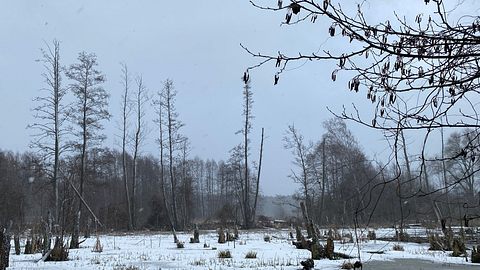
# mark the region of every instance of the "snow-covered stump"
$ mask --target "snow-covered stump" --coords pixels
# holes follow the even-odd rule
[[[0,232],[0,270],[5,270],[9,265],[10,242],[10,235],[7,234],[4,229],[1,229]]]

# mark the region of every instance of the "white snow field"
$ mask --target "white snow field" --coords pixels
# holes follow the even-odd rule
[[[180,269],[301,269],[300,262],[310,257],[310,251],[296,249],[291,243],[288,230],[273,230],[240,231],[240,239],[235,242],[229,242],[222,244],[217,244],[217,233],[213,231],[200,231],[200,244],[189,244],[191,233],[177,233],[179,240],[185,242],[185,247],[181,249],[177,248],[170,233],[137,233],[133,235],[100,235],[100,239],[103,246],[103,253],[91,252],[96,240],[95,236],[82,243],[80,249],[70,250],[69,261],[63,262],[40,262],[41,254],[27,255],[13,255],[13,240],[10,258],[10,269],[113,269],[117,270]],[[432,261],[440,265],[447,263],[468,265],[464,258],[458,258],[450,257],[450,252],[434,251],[428,251],[428,244],[400,243],[405,251],[393,251],[394,242],[376,241],[365,241],[361,243],[361,256],[365,267],[372,261],[388,261],[398,259],[418,259]],[[346,260],[317,260],[315,264],[315,269],[339,269]],[[335,242],[335,251],[347,254],[351,256],[358,256],[356,244]],[[228,250],[233,254],[231,259],[218,259],[218,252]],[[254,259],[246,259],[244,255],[253,250],[258,256]],[[271,236],[271,242],[265,242],[263,237],[267,234]],[[390,230],[379,230],[377,234],[386,233]],[[210,248],[204,248],[205,242]],[[352,263],[358,259],[350,259]]]

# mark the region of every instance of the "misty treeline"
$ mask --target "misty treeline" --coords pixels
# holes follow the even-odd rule
[[[336,118],[323,122],[325,133],[315,142],[307,142],[299,129],[292,125],[288,127],[284,146],[292,152],[294,165],[290,177],[300,185],[295,196],[304,201],[308,212],[317,224],[324,225],[393,225],[404,227],[407,223],[419,223],[432,226],[454,224],[468,226],[471,220],[478,219],[477,210],[479,199],[479,182],[475,174],[480,168],[480,160],[464,155],[454,159],[440,160],[439,157],[457,155],[471,142],[475,132],[468,129],[450,134],[441,145],[440,151],[435,150],[430,157],[422,162],[415,160],[408,155],[408,146],[403,139],[393,151],[398,151],[397,160],[373,160],[366,156],[361,146],[343,120]]]
[[[237,204],[238,188],[241,166],[238,162],[238,155],[226,161],[203,160],[197,157],[177,160],[175,167],[177,181],[177,208],[180,228],[186,228],[196,221],[201,221],[205,223],[219,221],[223,223],[237,221],[241,225],[241,211]],[[2,193],[0,199],[2,224],[12,220],[21,227],[43,220],[47,221],[48,216],[54,212],[54,186],[36,154],[31,152],[18,154],[7,151],[0,151],[0,189]],[[84,198],[105,227],[97,229],[127,229],[128,215],[122,176],[122,152],[116,149],[97,148],[91,150],[88,154],[86,177],[87,181],[84,192]],[[168,214],[164,206],[161,182],[159,181],[160,169],[158,158],[149,155],[139,157],[137,163],[138,177],[136,203],[136,222],[139,228],[170,229]],[[60,196],[62,221],[71,225],[74,212],[74,205],[77,198],[64,177],[73,180],[78,172],[78,156],[62,158],[61,165],[66,170],[61,172]],[[128,172],[132,173],[132,158],[129,154],[126,161],[129,166]],[[85,225],[91,220],[92,230],[94,227],[93,218],[86,214]],[[166,190],[171,187],[165,182]],[[166,191],[167,199],[169,199],[170,193]]]
[[[188,139],[182,132],[183,125],[175,105],[177,92],[172,80],[167,79],[155,88],[161,89],[153,93],[147,88],[141,75],[132,76],[126,64],[119,65],[120,82],[117,89],[104,89],[105,76],[98,68],[98,60],[96,54],[80,52],[76,63],[65,65],[60,62],[60,42],[54,41],[42,48],[40,62],[44,66],[43,83],[39,82],[41,90],[38,97],[34,98],[34,122],[27,126],[32,133],[31,150],[24,153],[15,153],[0,149],[0,225],[12,224],[15,231],[36,225],[41,230],[54,227],[55,233],[71,233],[70,248],[78,248],[80,233],[111,229],[125,229],[132,230],[144,228],[178,230],[190,228],[196,223],[209,224],[228,223],[249,228],[254,227],[259,194],[260,172],[262,153],[251,153],[251,144],[258,144],[263,150],[263,128],[261,138],[251,139],[253,98],[249,83],[245,84],[243,91],[244,99],[243,120],[237,133],[243,135],[238,144],[227,153],[228,161],[205,160],[190,156],[191,147]],[[113,149],[106,147],[103,126],[108,121],[118,122],[117,138],[119,147]],[[121,96],[120,114],[112,116],[109,111],[109,98],[112,93]],[[145,154],[146,137],[155,138],[157,152]],[[146,119],[147,111],[155,112],[153,121]]]

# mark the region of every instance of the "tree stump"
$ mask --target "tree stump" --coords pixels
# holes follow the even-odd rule
[[[46,256],[45,261],[67,261],[68,259],[69,250],[66,245],[63,244],[63,239],[58,237],[56,237],[55,242],[53,249],[49,251],[48,255]]]
[[[237,240],[239,239],[239,235],[238,226],[235,225],[234,232],[234,239]]]
[[[223,228],[220,228],[218,233],[219,233],[218,243],[222,244],[225,243],[226,243],[226,239],[225,234]]]
[[[174,243],[178,243],[179,241],[177,237],[175,229],[171,230],[173,231]]]
[[[10,242],[10,236],[1,229],[0,232],[0,270],[5,270],[9,265]]]
[[[27,239],[26,242],[24,250],[24,254],[33,254],[32,243],[33,242],[29,239]]]
[[[471,262],[474,263],[480,263],[480,246],[479,244],[476,248],[475,245],[472,250],[471,257]]]
[[[334,244],[333,239],[329,237],[327,240],[325,251],[325,256],[329,259],[331,260],[334,259]]]
[[[297,226],[295,227],[296,233],[296,240],[298,241],[302,241],[303,237],[304,238],[299,227]]]
[[[14,238],[14,243],[15,253],[16,255],[20,255],[21,252],[20,247],[20,240],[18,235],[15,235]]]
[[[300,264],[304,267],[301,269],[306,270],[310,270],[314,268],[314,260],[312,259],[308,259],[304,261],[301,261]]]
[[[201,242],[199,240],[199,231],[197,226],[195,223],[194,233],[194,237],[192,238],[190,238],[190,243],[197,243]]]

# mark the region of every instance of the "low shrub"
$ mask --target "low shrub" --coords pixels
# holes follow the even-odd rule
[[[255,259],[257,256],[257,252],[253,251],[248,251],[250,252],[246,253],[245,258],[248,259]]]
[[[403,246],[398,244],[394,244],[393,249],[395,251],[404,251],[404,250]]]
[[[228,258],[232,258],[231,252],[228,250],[222,250],[224,251],[219,251],[218,254],[218,258],[223,258],[221,259]]]

